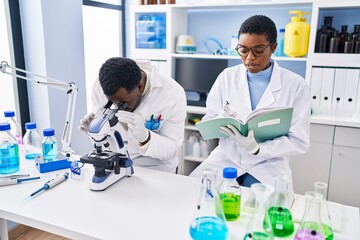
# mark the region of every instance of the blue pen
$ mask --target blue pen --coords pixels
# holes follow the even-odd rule
[[[30,197],[31,197],[41,192],[49,189],[52,188],[62,182],[68,179],[69,173],[67,172],[63,175],[58,175],[53,179],[47,182],[39,189],[31,194]]]
[[[36,180],[41,178],[39,177],[30,177],[28,178],[18,178],[5,180],[0,181],[0,186],[14,185],[17,184],[27,181]]]

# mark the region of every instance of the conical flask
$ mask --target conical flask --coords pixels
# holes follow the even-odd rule
[[[285,175],[279,175],[274,177],[275,179],[275,191],[271,198],[268,209],[268,213],[269,215],[274,236],[279,237],[287,237],[291,235],[294,231],[294,224],[290,210],[290,195],[288,191],[288,186],[290,182],[290,177]]]
[[[315,182],[314,185],[314,192],[318,193],[322,195],[321,207],[320,212],[321,222],[323,227],[324,235],[326,240],[333,240],[334,238],[330,214],[327,202],[326,200],[327,196],[327,189],[328,185],[326,183],[322,182]]]
[[[225,219],[220,199],[218,192],[216,188],[216,170],[212,169],[204,169],[201,189],[200,196],[194,217],[190,227],[190,236],[195,240],[223,240],[227,239],[228,233],[228,229],[226,225]]]
[[[266,210],[267,208],[267,203],[271,194],[272,194],[275,189],[271,186],[260,183],[255,183],[250,186],[255,197],[256,206],[255,207],[255,211],[251,218],[247,227],[247,232],[244,237],[244,240],[273,240],[273,235],[270,220]]]
[[[295,240],[325,240],[322,224],[321,222],[320,211],[322,199],[322,195],[314,192],[305,192],[306,203],[306,207],[304,215],[300,226],[295,236]]]

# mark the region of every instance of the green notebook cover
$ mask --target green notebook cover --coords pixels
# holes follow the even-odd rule
[[[261,109],[252,113],[248,118],[247,123],[243,123],[239,120],[234,118],[228,117],[218,117],[196,123],[196,127],[197,127],[204,140],[229,137],[218,130],[222,126],[226,126],[230,124],[236,127],[240,131],[242,135],[247,136],[249,130],[253,130],[255,138],[257,142],[262,142],[276,138],[282,136],[286,136],[288,133],[290,128],[293,110],[293,108],[273,108],[269,109]]]

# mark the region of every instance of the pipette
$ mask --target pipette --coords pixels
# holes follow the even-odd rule
[[[30,196],[31,197],[41,192],[49,189],[52,188],[62,182],[68,179],[69,173],[67,172],[63,175],[57,175],[56,177],[49,181],[45,183],[43,187],[32,193]]]
[[[27,178],[11,178],[4,180],[0,180],[0,186],[5,186],[17,184],[27,181],[36,180],[36,179],[40,179],[40,177],[31,177]]]

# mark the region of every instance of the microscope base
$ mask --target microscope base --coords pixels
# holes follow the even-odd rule
[[[106,176],[99,178],[101,177],[97,177],[93,176],[92,182],[90,184],[90,190],[97,191],[102,191],[109,187],[111,185],[116,182],[122,178],[127,176],[129,177],[134,173],[132,165],[131,167],[124,168],[120,168],[120,173],[116,175],[114,171],[108,171],[106,172]]]

